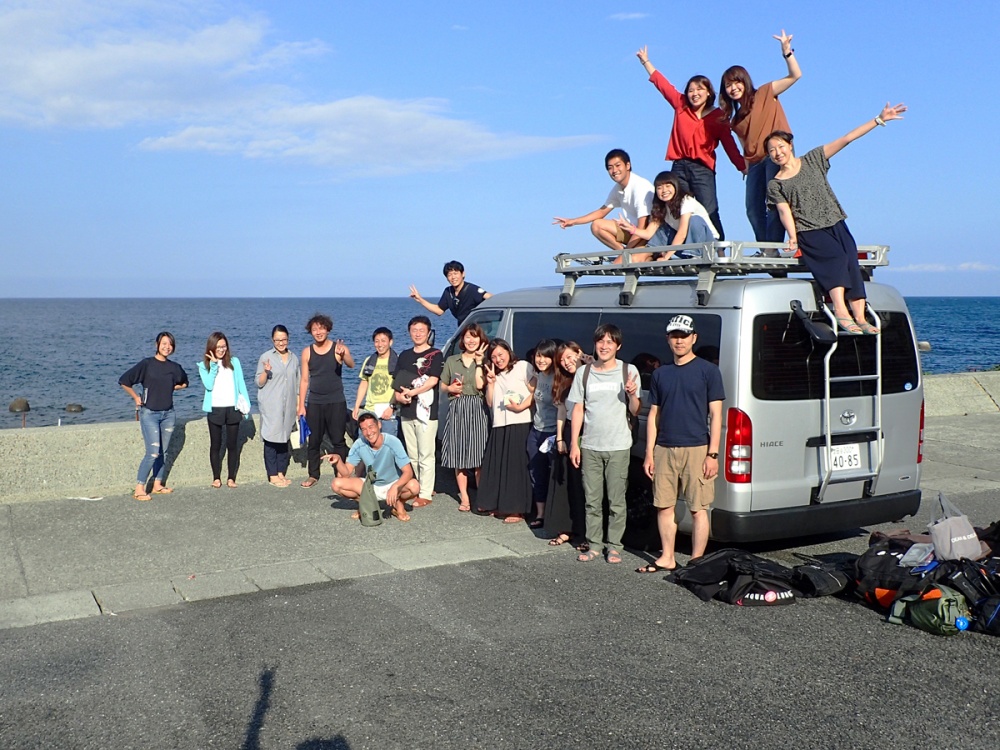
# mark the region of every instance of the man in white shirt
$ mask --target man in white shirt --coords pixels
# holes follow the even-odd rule
[[[647,180],[631,172],[630,156],[622,149],[615,149],[606,154],[605,163],[609,176],[616,183],[602,207],[580,217],[570,218],[555,217],[553,223],[563,228],[590,223],[593,235],[606,246],[617,252],[645,246],[647,241],[618,226],[617,217],[610,219],[606,218],[613,209],[620,208],[628,222],[640,229],[645,229],[648,223],[653,197],[653,185]],[[641,253],[632,257],[638,261],[649,260],[651,255]],[[615,262],[621,263],[620,255]]]

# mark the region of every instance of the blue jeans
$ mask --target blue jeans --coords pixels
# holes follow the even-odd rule
[[[700,162],[689,159],[680,159],[673,162],[671,169],[686,185],[688,190],[705,209],[713,225],[719,233],[719,239],[724,241],[725,235],[719,215],[715,172]]]
[[[713,242],[715,239],[708,225],[701,216],[691,215],[689,220],[688,231],[684,244],[693,243]],[[671,245],[678,231],[666,224],[661,224],[648,244],[649,248]],[[701,250],[683,250],[676,253],[673,257],[680,258],[693,258],[702,256]]]
[[[139,421],[145,445],[145,454],[140,464],[137,475],[137,484],[145,484],[149,477],[151,470],[155,481],[162,483],[165,472],[165,457],[175,424],[175,413],[173,409],[162,411],[152,411],[142,406]]]
[[[554,444],[550,453],[542,453],[539,449],[542,443],[550,437],[555,436],[555,431],[547,432],[540,432],[533,425],[529,432],[526,447],[528,458],[528,467],[532,488],[533,502],[540,504],[545,504],[549,493],[549,481],[551,473],[552,459],[555,449]]]
[[[381,432],[384,434],[399,437],[398,422],[395,417],[391,419],[381,419]]]
[[[762,161],[750,166],[746,179],[746,195],[745,199],[746,213],[753,230],[755,239],[760,242],[782,242],[784,238],[784,230],[777,211],[767,209],[766,200],[768,183],[774,178],[778,171],[778,166],[772,162],[770,158],[766,158]]]

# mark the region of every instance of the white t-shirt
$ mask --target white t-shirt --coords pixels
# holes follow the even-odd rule
[[[703,205],[692,196],[688,195],[682,201],[680,209],[681,215],[692,214],[701,218],[705,221],[716,240],[720,238],[717,230],[713,225],[707,212]],[[679,227],[679,217],[673,217],[668,209],[665,213],[664,221],[676,231]]]
[[[653,196],[653,185],[647,180],[632,173],[624,190],[616,183],[610,192],[604,206],[612,208],[620,208],[624,211],[627,222],[638,226],[639,219],[650,215]]]
[[[211,403],[213,407],[227,407],[236,405],[236,391],[234,370],[226,368],[220,364],[213,386]]]

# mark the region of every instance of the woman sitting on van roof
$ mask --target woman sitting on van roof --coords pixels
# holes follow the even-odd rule
[[[634,227],[622,218],[616,222],[623,230],[648,241],[647,246],[651,248],[697,243],[711,242],[720,238],[718,231],[714,227],[704,206],[685,188],[682,180],[672,172],[665,171],[658,174],[654,181],[654,194],[649,221],[645,230]],[[701,252],[696,249],[677,252],[677,257],[682,258],[700,257]],[[654,254],[655,259],[668,260],[676,254],[674,250]]]
[[[830,166],[829,159],[851,142],[892,120],[899,119],[908,108],[903,104],[891,106],[887,103],[879,115],[841,137],[823,146],[815,148],[800,158],[794,154],[792,134],[784,131],[774,131],[764,140],[768,155],[780,169],[768,187],[768,204],[776,207],[788,237],[789,250],[801,250],[804,261],[818,283],[831,298],[838,327],[850,334],[878,334],[880,329],[866,321],[866,295],[858,258],[857,245],[845,223],[846,216],[826,177]]]

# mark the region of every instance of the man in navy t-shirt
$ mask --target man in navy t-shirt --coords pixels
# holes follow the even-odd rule
[[[708,510],[714,500],[714,482],[718,474],[718,457],[721,435],[722,405],[725,395],[721,373],[718,366],[696,356],[692,351],[697,339],[693,318],[687,315],[676,315],[669,321],[666,331],[669,346],[673,354],[673,362],[653,371],[650,387],[650,409],[648,415],[645,472],[654,482],[654,504],[658,511],[657,521],[662,545],[662,555],[650,565],[637,569],[641,574],[675,569],[674,547],[677,528],[675,509],[679,496],[684,499],[692,516],[692,560],[704,555],[709,533]]]
[[[414,285],[410,285],[410,296],[427,310],[439,316],[447,310],[452,313],[460,326],[472,310],[484,301],[493,296],[482,288],[465,281],[464,265],[456,260],[452,260],[445,264],[443,272],[449,283],[437,304],[432,303],[422,297]]]

